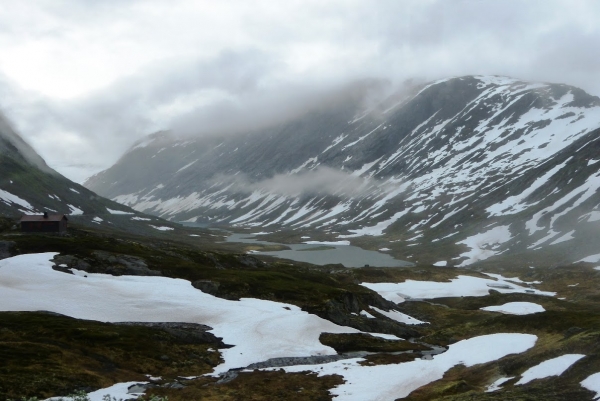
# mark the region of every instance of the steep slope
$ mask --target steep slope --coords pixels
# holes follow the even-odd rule
[[[0,216],[18,218],[24,214],[40,214],[44,212],[54,213],[69,214],[71,219],[76,219],[78,223],[101,227],[123,229],[138,232],[143,231],[144,227],[134,227],[141,224],[147,226],[150,219],[146,217],[143,221],[129,221],[139,213],[130,208],[99,196],[88,189],[67,179],[46,165],[44,161],[10,126],[0,115],[0,169],[2,173],[0,177]],[[153,231],[152,227],[146,230]]]
[[[433,82],[411,97],[392,105],[390,100],[366,112],[357,114],[358,102],[339,105],[266,130],[221,138],[179,139],[160,132],[135,145],[116,165],[87,181],[86,186],[106,196],[139,210],[172,219],[267,227],[283,226],[307,230],[342,231],[340,237],[380,236],[377,243],[391,243],[390,248],[402,249],[402,255],[427,251],[431,261],[443,253],[449,264],[467,264],[502,253],[521,253],[542,247],[560,256],[562,263],[593,254],[599,243],[590,235],[598,229],[600,196],[600,155],[600,100],[576,88],[558,84],[528,83],[505,77],[468,76]]]

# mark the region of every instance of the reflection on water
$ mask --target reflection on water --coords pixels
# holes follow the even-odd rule
[[[281,244],[273,242],[261,241],[250,236],[253,234],[232,234],[227,238],[227,242],[247,243],[267,245],[283,245],[292,249],[288,250],[267,252],[258,252],[257,254],[274,256],[286,259],[310,263],[318,265],[333,264],[342,264],[346,267],[362,267],[366,265],[377,267],[398,267],[413,266],[413,263],[408,262],[396,259],[389,255],[375,251],[365,250],[361,248],[349,245],[335,245],[327,244],[327,249],[323,249],[323,245],[317,244]]]

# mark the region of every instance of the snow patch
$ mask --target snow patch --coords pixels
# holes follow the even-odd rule
[[[600,254],[595,254],[586,257],[582,259],[577,261],[578,262],[584,262],[593,263],[600,262]]]
[[[594,400],[600,398],[600,372],[591,375],[587,377],[587,378],[580,382],[581,386],[587,389],[596,393],[595,397],[594,395]]]
[[[553,296],[557,294],[554,292],[546,292],[519,286],[515,284],[502,280],[498,281],[471,276],[459,275],[458,277],[447,282],[420,281],[410,280],[400,283],[370,283],[364,282],[359,284],[378,293],[386,299],[396,303],[400,303],[409,298],[424,299],[447,297],[476,296],[484,296],[489,295],[489,290],[492,289],[502,293],[533,293],[538,295]]]
[[[377,308],[373,306],[370,306],[371,309],[391,319],[401,323],[411,325],[424,324],[428,324],[428,322],[421,321],[417,319],[405,314],[398,311],[387,311]]]
[[[174,228],[166,226],[162,226],[148,225],[151,227],[158,230],[163,231],[167,231],[174,230]]]
[[[333,245],[338,246],[336,245],[346,246],[350,245],[350,241],[345,240],[343,241],[307,241],[303,242],[304,244],[315,245]]]
[[[118,383],[113,385],[87,394],[90,401],[103,401],[105,395],[110,395],[112,400],[114,398],[118,400],[127,400],[136,399],[145,393],[129,393],[129,388],[135,385],[146,384],[149,382],[124,382],[122,383]],[[71,397],[52,397],[43,401],[75,401],[75,399]]]
[[[339,235],[338,238],[350,238],[362,236],[366,235],[373,236],[379,236],[383,235],[383,231],[385,230],[392,224],[410,211],[410,209],[395,213],[390,219],[383,221],[379,223],[374,226],[368,227],[364,227],[359,229],[353,230],[348,230],[354,234],[343,235]]]
[[[537,379],[541,379],[553,376],[559,376],[576,362],[586,356],[581,354],[566,354],[559,357],[548,360],[530,368],[522,374],[521,379],[514,385],[522,385]]]
[[[574,230],[573,230],[569,232],[560,237],[551,243],[550,244],[550,245],[554,245],[563,242],[568,241],[572,239],[574,239],[573,234],[576,231]]]
[[[535,303],[527,302],[510,302],[502,305],[495,306],[491,306],[480,308],[481,310],[493,312],[498,312],[506,314],[521,315],[525,315],[544,312],[546,310],[540,305]]]
[[[515,377],[501,377],[494,382],[488,386],[485,392],[494,392],[500,389],[501,388],[500,386],[506,382],[514,378]]]
[[[591,222],[600,221],[600,211],[591,211],[593,212],[589,213],[589,218],[588,216],[587,222]]]
[[[0,201],[1,201],[9,206],[13,203],[30,210],[30,211],[34,211],[34,209],[32,205],[28,202],[19,197],[1,189],[0,190]]]
[[[192,162],[187,164],[179,169],[177,170],[175,174],[176,174],[186,169],[198,161],[199,160],[196,160]]]
[[[118,215],[132,215],[135,213],[131,212],[127,212],[118,210],[114,210],[107,207],[107,211],[111,214]]]
[[[67,205],[70,209],[70,214],[73,215],[82,215],[83,213],[84,212],[80,209],[70,204],[67,204]]]
[[[464,240],[457,243],[458,244],[464,244],[470,247],[471,250],[460,255],[459,258],[465,258],[467,259],[457,266],[459,267],[466,266],[481,260],[484,260],[499,253],[497,249],[502,244],[510,240],[511,236],[509,226],[497,226],[485,232],[469,237]]]

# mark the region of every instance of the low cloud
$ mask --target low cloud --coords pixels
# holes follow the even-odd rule
[[[372,194],[374,189],[386,187],[384,183],[376,179],[359,177],[330,167],[319,166],[315,169],[294,174],[279,174],[267,179],[253,182],[247,177],[243,175],[227,176],[216,176],[213,181],[227,185],[232,185],[232,189],[241,192],[264,191],[286,196],[313,195],[325,196],[330,195],[344,197],[360,197],[368,194]]]

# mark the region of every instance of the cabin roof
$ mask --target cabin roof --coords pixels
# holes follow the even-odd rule
[[[64,219],[67,220],[69,219],[63,214],[52,214],[54,215],[49,215],[45,218],[44,215],[25,215],[21,218],[20,222],[31,222],[52,221],[60,221]]]

